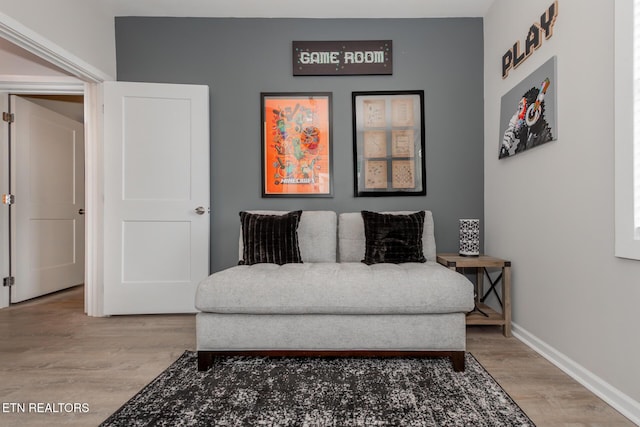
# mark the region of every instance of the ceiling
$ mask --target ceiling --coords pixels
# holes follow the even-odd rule
[[[483,17],[494,0],[134,0],[101,0],[102,8],[116,16],[159,16],[202,17],[262,17],[305,18],[413,18],[436,17]]]

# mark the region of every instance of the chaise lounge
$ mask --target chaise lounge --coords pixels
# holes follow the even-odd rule
[[[373,237],[365,234],[364,212],[342,213],[338,216],[332,211],[298,211],[298,221],[292,220],[297,228],[297,240],[301,262],[246,262],[248,252],[244,242],[254,238],[256,230],[249,230],[247,218],[260,223],[264,218],[284,221],[295,213],[276,211],[252,211],[244,214],[240,243],[241,264],[215,273],[200,283],[196,295],[196,308],[200,311],[196,318],[198,370],[206,370],[212,365],[215,356],[231,355],[306,356],[427,356],[450,357],[455,371],[464,371],[464,355],[466,347],[465,314],[474,307],[473,284],[464,276],[436,263],[436,250],[432,212],[422,210],[418,241],[426,262],[384,262],[385,252],[378,249],[378,259],[369,265],[361,261],[371,254]],[[394,221],[414,218],[419,213],[393,212],[375,217]],[[394,240],[395,236],[387,235],[387,242]]]

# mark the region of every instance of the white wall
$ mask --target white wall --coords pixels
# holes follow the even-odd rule
[[[0,13],[7,16],[59,46],[78,58],[109,76],[116,77],[115,43],[115,35],[113,15],[101,1],[75,0],[58,0],[54,1],[46,0],[0,0]]]
[[[485,251],[513,261],[513,317],[516,333],[578,375],[598,392],[606,394],[629,416],[640,422],[640,323],[638,316],[640,301],[640,262],[614,258],[614,51],[613,1],[559,0],[559,12],[552,37],[503,80],[501,74],[501,56],[519,39],[522,47],[529,28],[551,4],[553,0],[496,0],[484,20],[485,79]],[[557,56],[558,139],[507,159],[498,160],[498,147],[502,132],[499,128],[501,96],[554,55]]]

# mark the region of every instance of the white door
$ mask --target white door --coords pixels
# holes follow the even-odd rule
[[[10,98],[11,110],[15,116],[11,128],[11,193],[15,195],[15,203],[11,207],[11,263],[15,284],[11,289],[11,302],[15,303],[80,284],[84,283],[84,219],[82,210],[84,206],[84,132],[83,124],[13,94]]]
[[[194,299],[197,283],[209,274],[209,106],[207,86],[121,82],[105,82],[104,89],[104,315],[195,312]]]

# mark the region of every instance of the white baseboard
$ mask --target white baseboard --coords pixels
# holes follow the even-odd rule
[[[512,332],[514,336],[567,374],[582,385],[607,403],[635,424],[640,426],[640,402],[636,401],[557,350],[516,324],[512,324]]]

